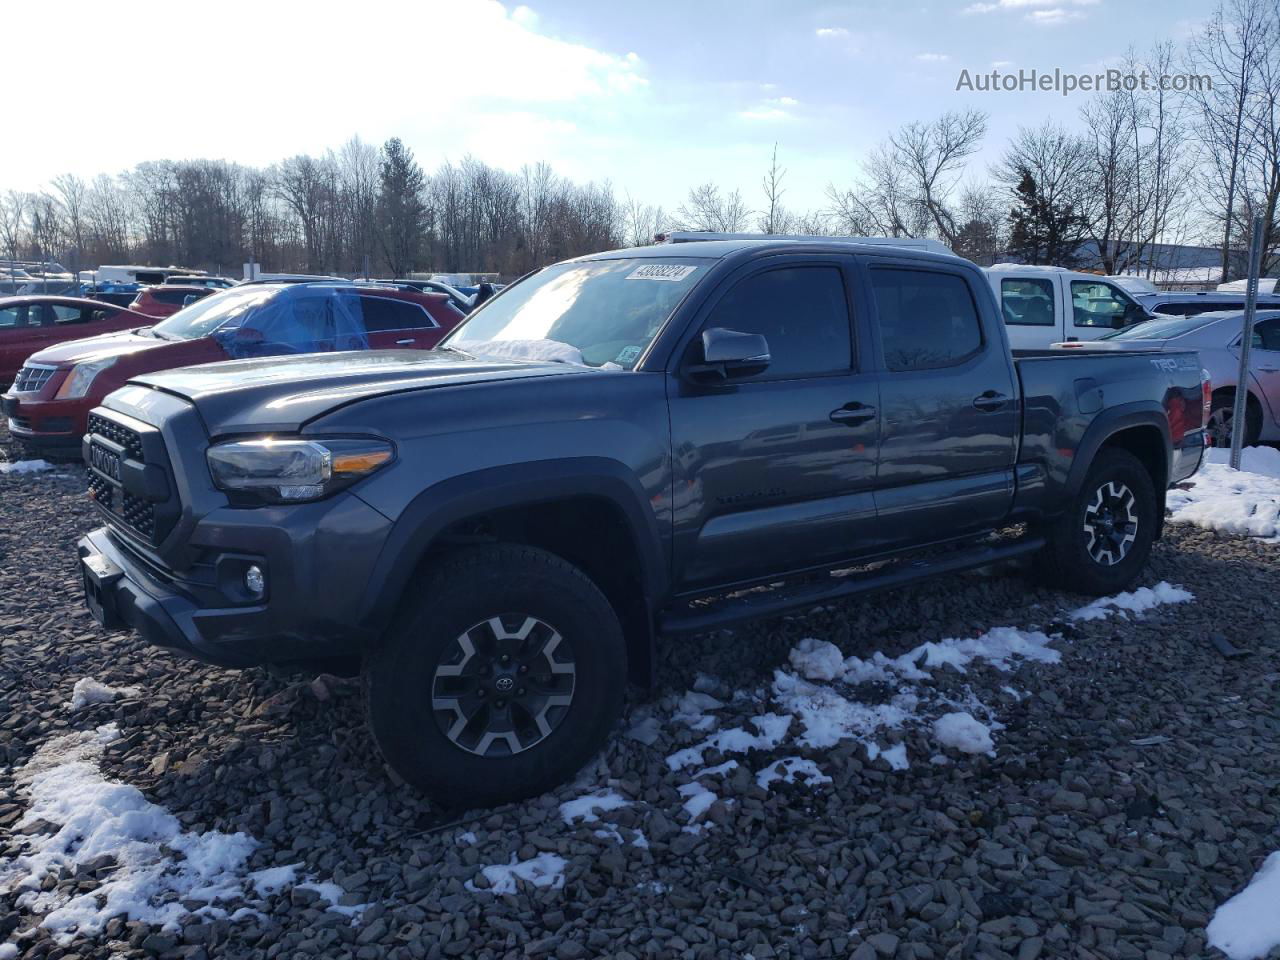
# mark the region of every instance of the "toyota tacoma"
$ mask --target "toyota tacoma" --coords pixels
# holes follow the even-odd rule
[[[604,742],[620,713],[626,681],[649,682],[664,639],[1018,557],[1061,589],[1107,595],[1133,583],[1162,529],[1166,489],[1193,473],[1202,458],[1205,392],[1194,352],[1010,352],[999,307],[982,271],[956,256],[859,242],[760,239],[676,243],[603,253],[549,266],[504,289],[432,351],[370,351],[238,360],[138,376],[92,411],[84,441],[91,495],[105,523],[78,544],[88,606],[107,628],[131,627],[152,643],[228,667],[360,662],[371,728],[388,763],[408,782],[451,804],[484,804],[542,792],[573,774]]]

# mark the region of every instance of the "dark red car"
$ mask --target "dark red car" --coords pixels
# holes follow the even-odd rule
[[[12,437],[40,451],[78,451],[89,411],[108,394],[138,374],[230,359],[349,350],[394,349],[431,349],[464,318],[444,295],[397,289],[340,284],[247,285],[217,292],[151,327],[51,346],[29,357],[12,389],[0,398]]]
[[[191,303],[217,292],[215,289],[203,286],[166,284],[148,287],[139,292],[130,305],[131,310],[144,314],[154,319],[170,316]]]
[[[133,328],[154,322],[151,318],[135,313],[128,309],[85,298],[32,295],[0,298],[0,388],[13,382],[27,357],[43,348],[64,341]]]

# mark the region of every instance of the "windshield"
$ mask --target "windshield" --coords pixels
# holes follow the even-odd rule
[[[1100,337],[1105,340],[1160,340],[1176,338],[1192,332],[1216,321],[1216,317],[1199,316],[1149,320]]]
[[[163,339],[180,339],[185,340],[201,338],[228,324],[239,326],[248,311],[262,304],[278,292],[278,288],[267,286],[257,286],[245,288],[234,288],[204,297],[199,301],[176,312],[152,328],[152,332]]]
[[[477,355],[544,359],[631,370],[681,300],[704,274],[711,260],[688,258],[627,258],[560,264],[547,268],[512,287],[477,310],[445,341],[447,346]]]

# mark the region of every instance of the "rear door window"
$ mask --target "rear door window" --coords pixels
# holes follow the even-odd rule
[[[49,306],[53,313],[57,325],[80,323],[88,322],[89,312],[82,308],[60,304],[54,304]]]
[[[1001,281],[1001,304],[1004,321],[1007,325],[1026,326],[1055,326],[1054,289],[1051,280],[1040,278],[1006,278]]]
[[[430,328],[438,326],[420,305],[406,301],[383,297],[361,296],[360,300],[365,326],[369,333]]]
[[[23,305],[17,305],[0,308],[0,330],[7,329],[14,329],[26,326],[27,306]]]
[[[898,372],[955,365],[978,353],[983,343],[979,316],[969,285],[963,277],[951,273],[901,268],[875,268],[870,273],[885,364],[888,370]]]

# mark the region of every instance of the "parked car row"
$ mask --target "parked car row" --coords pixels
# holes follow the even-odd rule
[[[138,374],[230,359],[347,350],[431,348],[465,316],[444,294],[361,284],[267,283],[238,286],[219,292],[200,288],[200,299],[161,319],[88,301],[70,301],[70,305],[43,302],[52,298],[31,298],[19,304],[0,300],[0,324],[9,316],[14,322],[0,329],[0,356],[11,370],[18,355],[31,354],[12,376],[13,384],[0,400],[12,437],[32,448],[45,451],[78,451],[89,413],[109,392]],[[44,322],[62,313],[69,317],[63,324]]]

